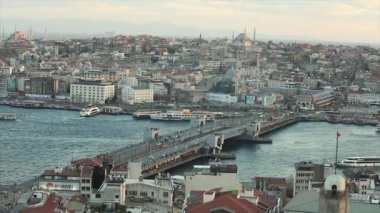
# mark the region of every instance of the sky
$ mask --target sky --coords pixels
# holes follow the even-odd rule
[[[288,40],[311,41],[330,41],[380,44],[380,0],[263,0],[259,1],[249,0],[1,0],[0,18],[6,32],[12,32],[15,28],[26,33],[32,27],[34,32],[44,32],[47,28],[48,35],[57,33],[74,34],[82,34],[100,36],[106,36],[112,33],[130,35],[147,34],[165,36],[175,36],[198,37],[201,33],[203,38],[224,37],[231,37],[233,32],[237,35],[246,29],[248,36],[253,37],[253,29],[256,28],[256,40]]]

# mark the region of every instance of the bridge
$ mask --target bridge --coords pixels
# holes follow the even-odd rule
[[[253,140],[257,135],[262,135],[296,122],[301,120],[303,116],[297,115],[290,115],[277,120],[261,122],[255,122],[259,118],[251,117],[231,117],[227,119],[222,119],[207,123],[204,118],[195,119],[191,121],[190,128],[164,135],[160,135],[159,129],[153,128],[147,128],[144,133],[144,138],[143,142],[126,146],[108,154],[112,159],[115,165],[122,164],[129,162],[141,162],[142,176],[148,177],[153,175],[197,159],[206,157],[217,158],[233,158],[232,155],[221,152],[223,147],[224,141],[228,139],[239,138],[249,139]]]

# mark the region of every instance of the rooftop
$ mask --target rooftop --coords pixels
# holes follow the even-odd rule
[[[211,210],[224,209],[237,213],[263,213],[264,211],[260,209],[252,203],[244,199],[238,199],[230,195],[224,195],[224,196],[214,199],[213,201],[198,205],[191,208],[190,207],[189,213],[209,213],[210,211]]]
[[[60,196],[54,195],[50,195],[47,199],[45,203],[41,206],[27,208],[19,211],[19,213],[54,213],[56,208],[57,208],[62,198]]]

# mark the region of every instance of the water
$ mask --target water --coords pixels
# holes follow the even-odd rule
[[[17,114],[17,121],[0,122],[0,184],[10,184],[19,182],[41,174],[45,169],[60,166],[68,165],[71,160],[107,152],[132,143],[136,143],[142,141],[142,133],[145,127],[159,127],[162,133],[167,133],[190,126],[185,122],[173,122],[137,121],[130,116],[121,116],[101,115],[90,118],[79,118],[79,111],[43,110],[12,108],[5,106],[0,106],[0,112],[13,112]],[[362,126],[309,122],[311,123],[299,123],[268,135],[273,139],[273,144],[256,144],[231,142],[224,145],[225,151],[237,153],[237,160],[227,161],[238,165],[238,175],[240,180],[250,180],[255,176],[288,176],[292,174],[296,162],[304,160],[322,163],[326,159],[330,160],[335,158],[336,131],[338,130],[342,135],[339,140],[339,159],[354,156],[380,155],[380,134],[375,133],[375,126]],[[173,174],[179,174],[191,170],[193,163],[170,171]],[[207,163],[201,160],[195,163]]]

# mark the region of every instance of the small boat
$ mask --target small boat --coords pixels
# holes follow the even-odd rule
[[[81,117],[89,117],[97,115],[100,113],[100,109],[97,107],[93,105],[87,105],[86,107],[81,109],[80,114]]]
[[[380,167],[380,156],[374,156],[370,157],[350,157],[344,160],[338,162],[337,165],[339,167]]]
[[[0,113],[0,120],[5,120],[12,121],[16,120],[16,114],[12,113]]]

